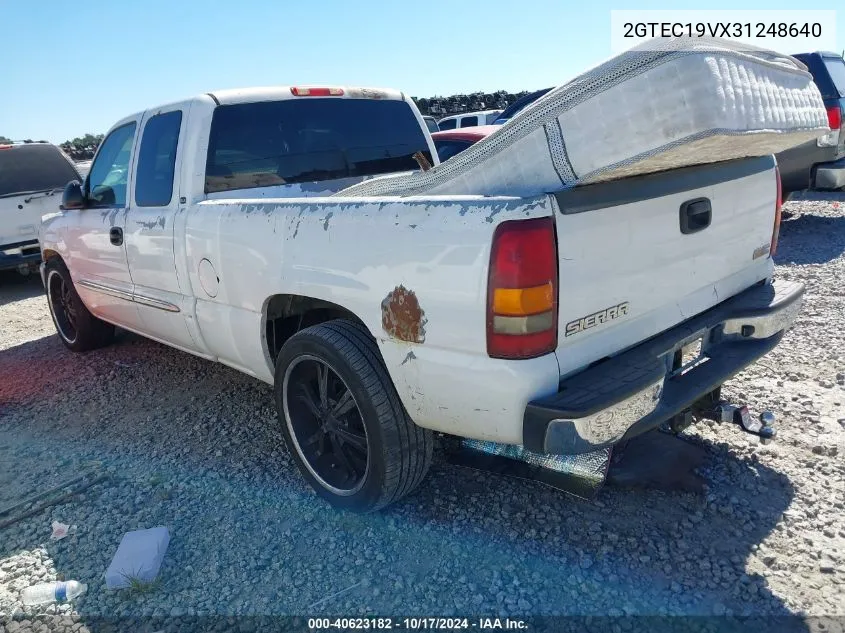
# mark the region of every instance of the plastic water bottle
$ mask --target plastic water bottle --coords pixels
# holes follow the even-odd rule
[[[45,604],[56,602],[62,602],[72,600],[84,593],[87,589],[87,584],[73,580],[65,582],[59,582],[41,583],[24,589],[21,593],[21,600],[26,606]]]

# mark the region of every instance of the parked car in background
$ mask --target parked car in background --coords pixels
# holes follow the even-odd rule
[[[449,116],[442,118],[438,121],[439,130],[444,130],[478,126],[487,125],[491,123],[501,114],[502,110],[486,110]]]
[[[491,124],[478,126],[453,129],[447,129],[441,125],[441,131],[432,135],[439,158],[442,162],[461,152],[498,129],[498,126],[503,124],[517,113],[537,100],[553,89],[550,87],[527,94],[517,100],[497,116]]]
[[[76,161],[75,164],[77,170],[82,178],[86,177],[90,169],[93,160],[84,160],[82,161]]]
[[[439,127],[437,122],[435,118],[431,116],[424,116],[423,118],[430,133],[435,133],[439,131]]]
[[[69,181],[82,179],[72,161],[56,146],[45,142],[0,144],[0,270],[18,270],[25,274],[40,263],[38,232],[42,215],[59,210],[60,194]]]
[[[497,118],[491,123],[494,125],[502,125],[517,113],[549,92],[553,89],[550,87],[527,94],[518,99],[499,114]]]
[[[432,134],[432,136],[439,159],[441,163],[461,152],[498,129],[498,127],[493,125],[486,125],[484,126],[473,127],[462,129],[456,129],[440,131]]]
[[[827,112],[831,133],[820,138],[797,146],[776,155],[782,181],[784,197],[792,192],[806,189],[835,190],[845,188],[845,130],[843,130],[843,114],[845,114],[845,63],[842,56],[827,51],[793,55],[806,65],[811,73],[822,95]]]

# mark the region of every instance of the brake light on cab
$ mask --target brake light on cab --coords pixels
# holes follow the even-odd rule
[[[302,97],[309,96],[315,97],[338,96],[343,96],[345,91],[341,88],[317,87],[291,87],[290,90],[293,95]]]
[[[499,225],[494,233],[488,279],[487,332],[487,350],[490,357],[508,359],[524,359],[537,357],[553,351],[557,344],[558,282],[557,249],[553,217],[527,220],[507,221]]]

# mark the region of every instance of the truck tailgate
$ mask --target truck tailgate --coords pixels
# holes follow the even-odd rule
[[[15,195],[0,198],[0,246],[38,239],[38,226],[40,222],[40,200],[27,202],[30,196],[24,195]]]
[[[556,194],[556,222],[559,257],[559,325],[557,355],[562,376],[593,362],[616,354],[719,303],[772,274],[770,250],[778,194],[774,158],[769,156],[681,169],[564,191]]]

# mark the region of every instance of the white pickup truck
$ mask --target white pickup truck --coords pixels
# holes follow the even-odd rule
[[[220,362],[274,385],[276,403],[289,448],[309,483],[334,505],[359,511],[379,509],[409,493],[421,482],[430,464],[434,432],[518,446],[534,453],[572,455],[609,447],[673,419],[716,394],[723,382],[775,347],[801,308],[803,286],[771,280],[780,213],[779,181],[773,156],[741,159],[594,184],[531,197],[473,196],[348,197],[331,195],[369,176],[416,169],[438,160],[422,116],[408,97],[393,91],[347,88],[275,88],[214,92],[121,119],[105,136],[84,184],[70,183],[60,211],[44,219],[41,233],[42,275],[52,316],[63,343],[80,353],[110,342],[115,325],[207,359]]]
[[[0,143],[0,271],[17,270],[23,274],[34,272],[40,261],[40,251],[37,239],[41,217],[58,206],[59,195],[68,181],[80,178],[79,173],[72,162],[57,146],[44,142],[27,142],[23,143]]]

